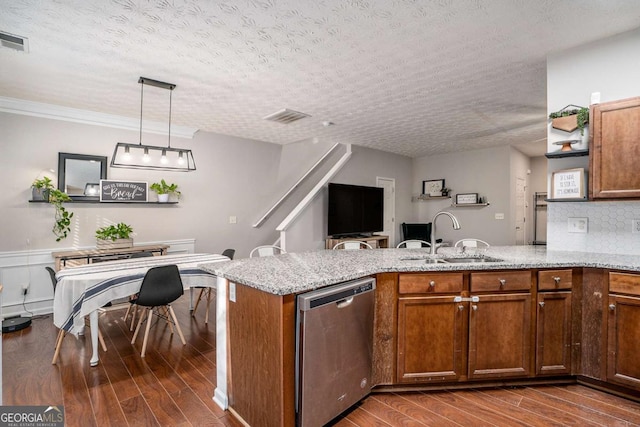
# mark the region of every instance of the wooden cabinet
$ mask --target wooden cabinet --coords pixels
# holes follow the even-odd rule
[[[469,379],[487,379],[529,376],[531,372],[532,350],[531,307],[531,271],[506,271],[504,272],[490,272],[470,273],[470,286],[472,298],[469,323],[469,348],[468,375]]]
[[[402,383],[455,381],[465,374],[466,352],[466,323],[468,304],[461,301],[460,293],[463,289],[463,273],[426,273],[424,274],[403,274],[399,275],[397,342],[397,382]]]
[[[640,340],[640,275],[610,272],[609,278],[608,323],[607,366],[607,380],[613,383],[640,389],[640,355],[638,344]]]
[[[495,379],[529,376],[532,370],[532,334],[531,271],[506,271],[504,272],[407,274],[401,274],[399,280],[398,323],[397,380],[401,383],[448,381],[460,381],[468,379]]]
[[[572,354],[571,350],[572,336],[572,269],[564,270],[550,270],[538,272],[537,318],[536,337],[536,375],[571,375],[571,368]]]
[[[637,170],[637,160],[640,156],[640,134],[638,130],[640,126],[640,97],[592,105],[590,124],[590,154],[589,199],[611,199],[640,198],[640,175]]]

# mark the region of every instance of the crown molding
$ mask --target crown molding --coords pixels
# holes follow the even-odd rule
[[[0,96],[0,112],[11,113],[64,121],[136,131],[140,132],[140,119],[96,112],[19,99]],[[167,123],[148,121],[144,121],[142,128],[143,132],[166,135],[168,128]],[[191,127],[171,125],[171,135],[177,137],[192,139],[199,129]]]

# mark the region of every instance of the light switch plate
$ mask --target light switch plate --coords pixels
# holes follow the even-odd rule
[[[588,233],[588,218],[568,218],[568,232],[573,233]]]
[[[505,216],[504,217],[504,213],[495,213],[494,218],[497,220],[504,220]]]
[[[237,222],[237,217],[235,216],[229,216],[229,223],[232,224],[236,224]]]

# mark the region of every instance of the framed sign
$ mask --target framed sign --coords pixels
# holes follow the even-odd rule
[[[478,193],[459,193],[461,194],[456,194],[455,201],[456,204],[477,204],[479,203],[478,198]]]
[[[445,179],[438,179],[436,180],[427,180],[423,181],[422,195],[423,194],[434,196],[438,196],[442,195],[442,191],[445,187]]]
[[[100,187],[99,191],[100,197],[100,202],[148,202],[148,182],[130,181],[106,180],[100,180]]]
[[[553,172],[552,176],[551,189],[553,199],[570,199],[574,198],[579,199],[585,197],[585,186],[586,177],[584,167]]]

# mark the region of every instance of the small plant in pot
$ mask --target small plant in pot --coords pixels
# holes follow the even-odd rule
[[[573,105],[569,105],[561,110],[549,114],[549,117],[552,121],[552,127],[555,129],[571,132],[575,131],[576,129],[580,129],[581,135],[584,135],[584,128],[589,122],[589,108]],[[569,108],[574,107],[576,108]]]
[[[119,224],[102,227],[97,229],[95,234],[97,241],[97,247],[100,249],[108,249],[133,247],[133,239],[130,237],[133,232],[133,228],[126,223],[120,222]]]
[[[151,190],[157,193],[159,203],[167,203],[171,194],[175,194],[179,199],[181,193],[178,189],[178,185],[173,183],[168,185],[165,180],[161,179],[160,183],[154,183],[149,186]]]
[[[54,189],[54,187],[51,179],[47,177],[42,177],[44,178],[34,180],[32,184],[32,200],[41,200],[48,201],[49,197],[50,190]]]

